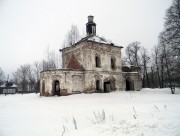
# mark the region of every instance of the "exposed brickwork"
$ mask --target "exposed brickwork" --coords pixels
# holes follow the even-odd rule
[[[84,70],[84,69],[80,63],[79,63],[74,54],[71,56],[71,58],[67,67],[67,68],[76,69]]]

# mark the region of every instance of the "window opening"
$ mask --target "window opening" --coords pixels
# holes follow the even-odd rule
[[[100,67],[101,63],[100,65],[100,57],[98,56],[95,57],[96,67]]]
[[[115,59],[113,58],[111,58],[111,68],[114,69],[115,69]]]

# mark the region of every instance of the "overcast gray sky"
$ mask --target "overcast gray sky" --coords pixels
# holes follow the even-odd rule
[[[77,25],[81,33],[85,32],[85,25],[87,22],[87,15],[94,15],[94,21],[97,25],[97,34],[110,40],[120,46],[126,47],[130,43],[134,41],[140,41],[142,45],[150,50],[157,43],[159,34],[163,29],[164,19],[166,10],[171,4],[173,0],[0,0],[0,66],[6,74],[10,74],[16,70],[20,65],[33,63],[34,61],[41,60],[48,45],[52,51],[53,50],[57,53],[60,48],[66,34],[72,24]]]

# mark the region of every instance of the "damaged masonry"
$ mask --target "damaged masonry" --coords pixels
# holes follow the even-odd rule
[[[121,49],[124,47],[114,45],[113,43],[107,40],[96,35],[96,25],[93,20],[94,16],[88,16],[88,23],[86,24],[86,28],[87,36],[83,38],[78,42],[72,46],[61,49],[62,55],[62,63],[63,67],[62,69],[42,71],[40,75],[40,96],[67,95],[77,93],[91,93],[95,92],[104,93],[113,91],[117,90],[121,91],[122,90],[141,90],[142,84],[140,73],[140,68],[133,66],[128,67],[122,66],[121,59]]]

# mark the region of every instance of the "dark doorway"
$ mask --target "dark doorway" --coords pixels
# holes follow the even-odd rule
[[[134,86],[133,81],[127,80],[126,81],[126,91],[134,90]]]
[[[100,89],[100,81],[98,80],[96,80],[96,90],[99,91]]]
[[[60,96],[60,83],[57,79],[54,83],[54,95],[56,95]]]
[[[106,82],[104,82],[104,93],[110,92],[110,81]]]

